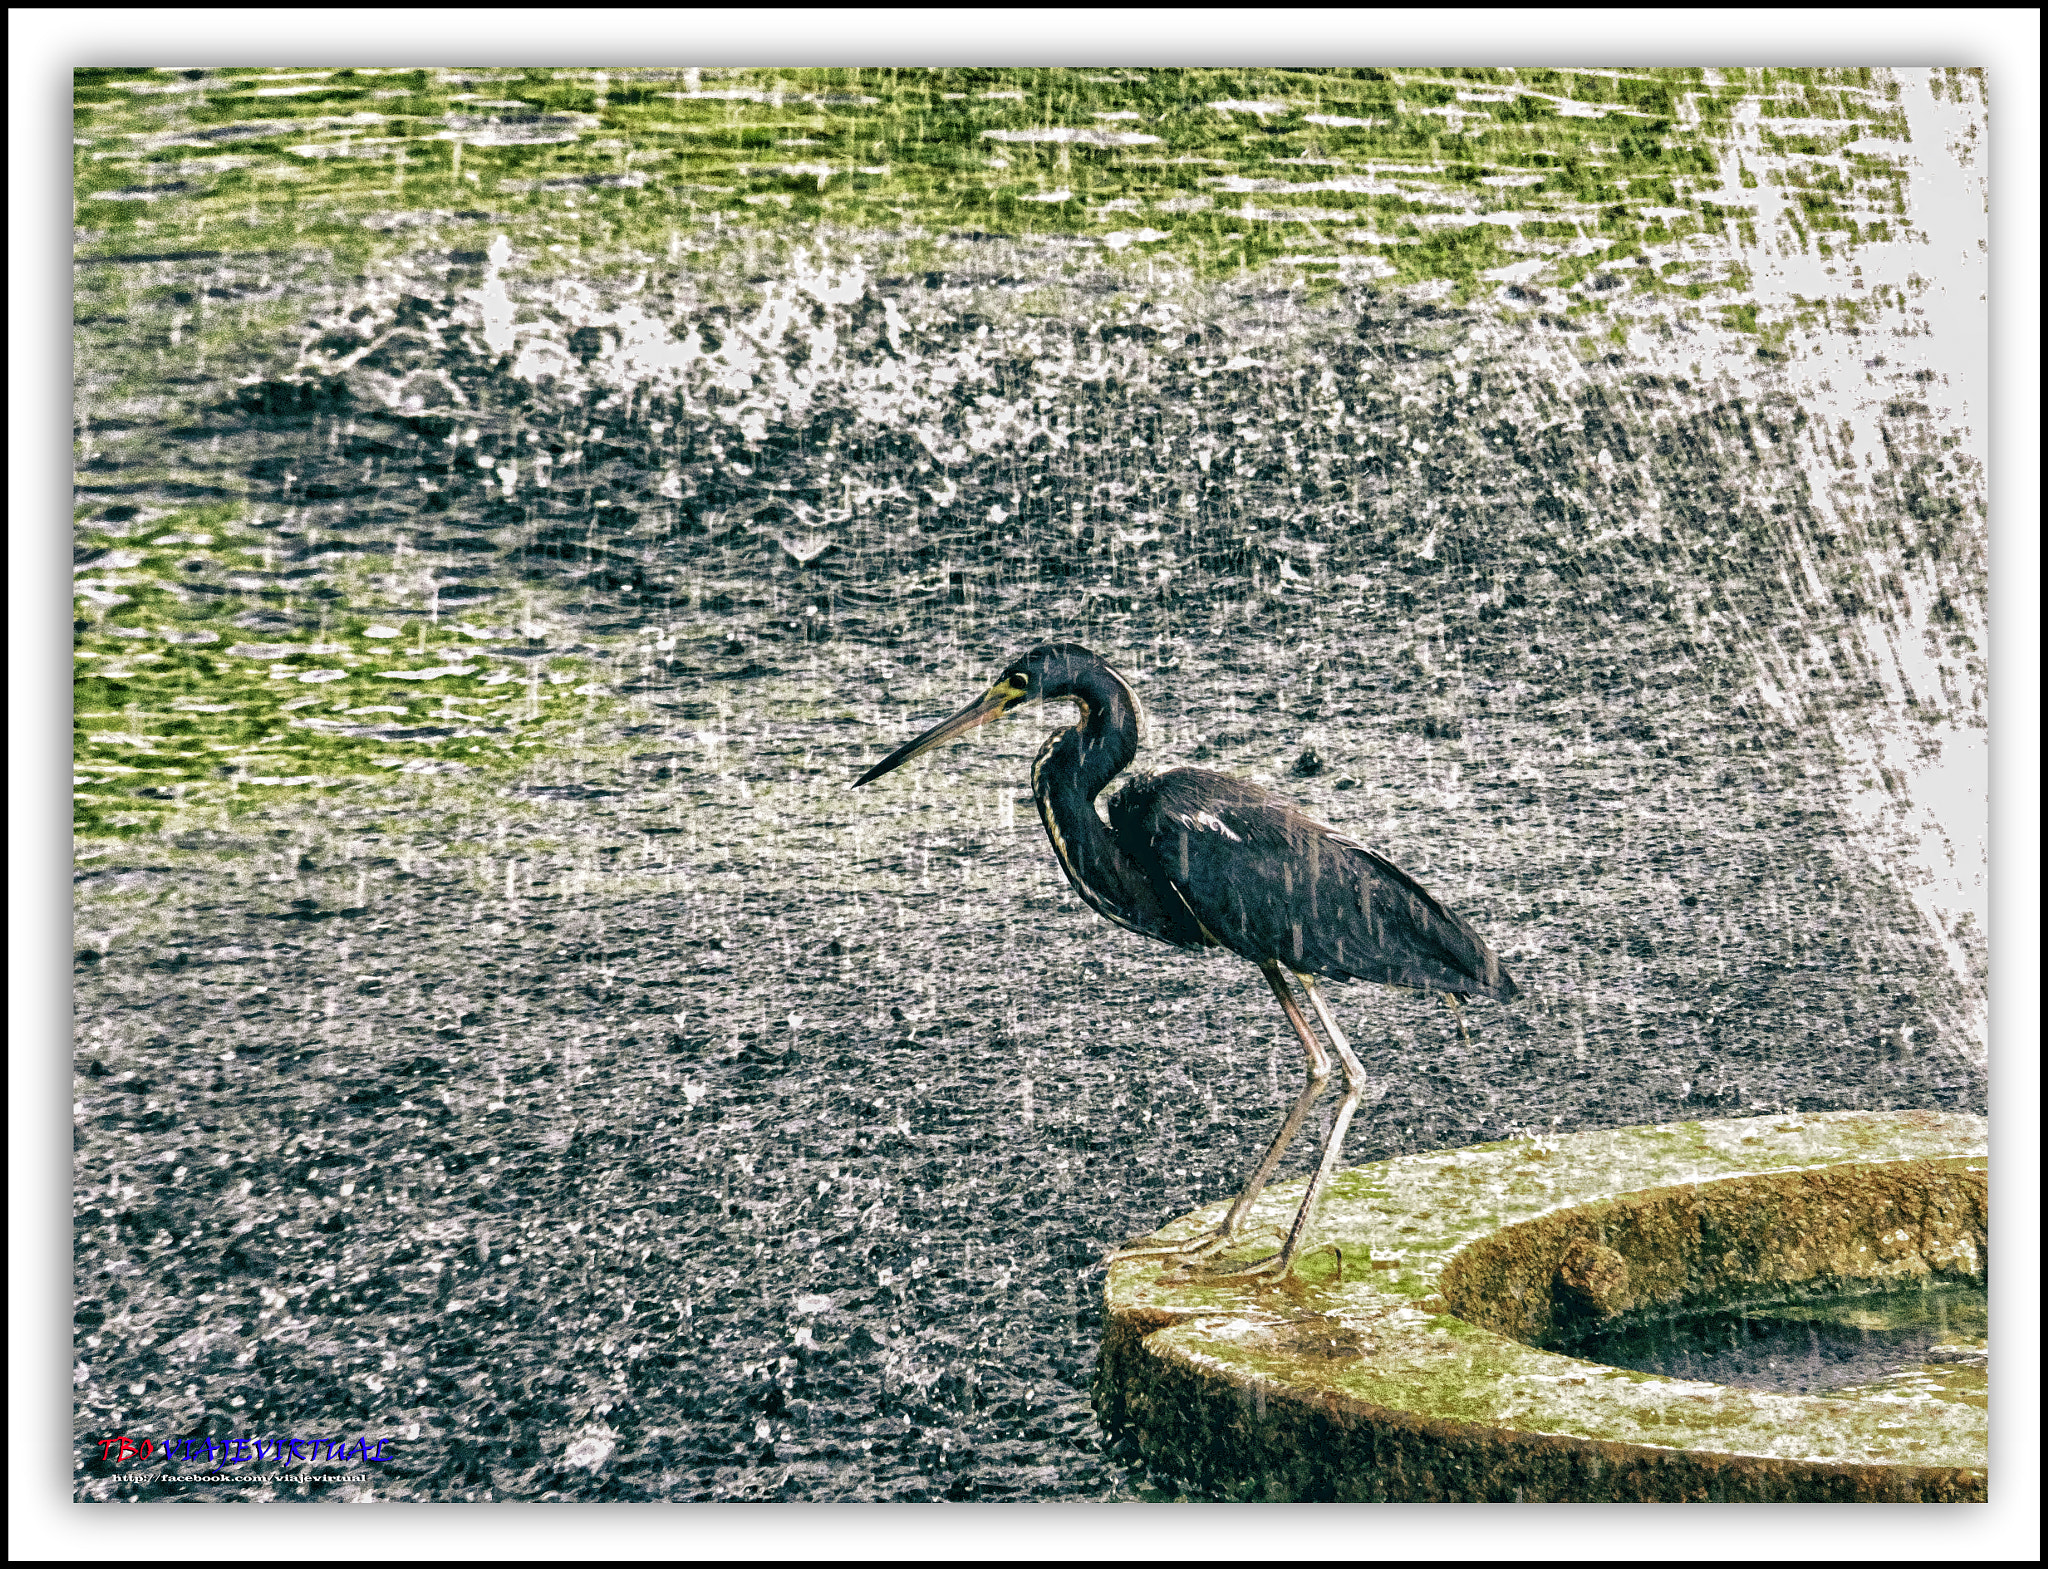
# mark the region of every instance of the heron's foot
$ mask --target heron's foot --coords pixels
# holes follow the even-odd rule
[[[1193,1260],[1202,1258],[1228,1247],[1234,1240],[1230,1232],[1219,1225],[1188,1238],[1172,1241],[1154,1241],[1152,1236],[1142,1237],[1112,1251],[1107,1258],[1111,1263],[1140,1258],[1182,1259]]]
[[[1230,1262],[1220,1261],[1204,1266],[1192,1263],[1184,1268],[1184,1273],[1192,1282],[1204,1284],[1223,1283],[1240,1280],[1273,1280],[1285,1277],[1291,1262],[1283,1250],[1248,1261]]]
[[[1335,1244],[1324,1244],[1293,1256],[1285,1249],[1244,1262],[1218,1262],[1204,1268],[1191,1264],[1183,1267],[1190,1280],[1204,1284],[1237,1281],[1278,1281],[1287,1279],[1299,1263],[1315,1254],[1327,1251],[1335,1252],[1338,1260],[1338,1277],[1342,1275],[1342,1254]]]
[[[1283,1273],[1283,1251],[1262,1255],[1246,1262],[1231,1262],[1213,1256],[1225,1250],[1219,1247],[1200,1256],[1187,1258],[1172,1272],[1172,1278],[1192,1283],[1226,1280],[1242,1277],[1254,1278]],[[1263,1233],[1278,1242],[1285,1235],[1278,1226],[1263,1226],[1250,1229],[1235,1240],[1242,1244]]]

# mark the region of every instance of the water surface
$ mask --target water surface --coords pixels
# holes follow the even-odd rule
[[[1889,1292],[1695,1314],[1631,1325],[1574,1342],[1570,1353],[1589,1360],[1650,1373],[1759,1390],[1849,1399],[1986,1404],[1988,1389],[1988,1298],[1983,1288],[1951,1287],[1911,1293]]]

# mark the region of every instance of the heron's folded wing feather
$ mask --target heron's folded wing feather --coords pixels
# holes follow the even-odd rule
[[[1255,960],[1273,958],[1305,972],[1467,994],[1512,997],[1515,984],[1477,933],[1395,865],[1252,784],[1202,770],[1179,769],[1148,780],[1144,795],[1124,806],[1152,873],[1175,891],[1206,930],[1230,949]]]

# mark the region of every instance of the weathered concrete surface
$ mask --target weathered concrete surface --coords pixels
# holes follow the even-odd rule
[[[1556,1334],[1614,1314],[1848,1289],[1982,1280],[1986,1264],[1984,1119],[1964,1115],[1906,1112],[1813,1114],[1652,1126],[1406,1157],[1338,1175],[1316,1236],[1337,1246],[1284,1285],[1170,1283],[1156,1260],[1113,1265],[1095,1403],[1106,1428],[1133,1439],[1153,1465],[1214,1496],[1261,1499],[1959,1501],[1985,1498],[1987,1414],[1976,1406],[1778,1395],[1610,1368],[1541,1349]],[[1283,1225],[1300,1185],[1268,1194],[1253,1220]],[[1165,1234],[1190,1233],[1220,1217],[1222,1204],[1185,1217]]]

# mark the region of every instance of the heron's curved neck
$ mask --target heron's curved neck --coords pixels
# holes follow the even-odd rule
[[[1095,796],[1135,758],[1141,726],[1135,698],[1121,682],[1105,674],[1099,685],[1073,695],[1083,708],[1080,723],[1047,739],[1031,770],[1033,793],[1050,842],[1071,885],[1087,904],[1118,924],[1173,940],[1144,871],[1118,842],[1094,806]]]
[[[1042,799],[1058,795],[1087,805],[1134,760],[1139,745],[1140,721],[1136,698],[1119,679],[1105,674],[1083,691],[1070,694],[1080,709],[1079,723],[1049,739],[1033,770],[1033,789]]]

